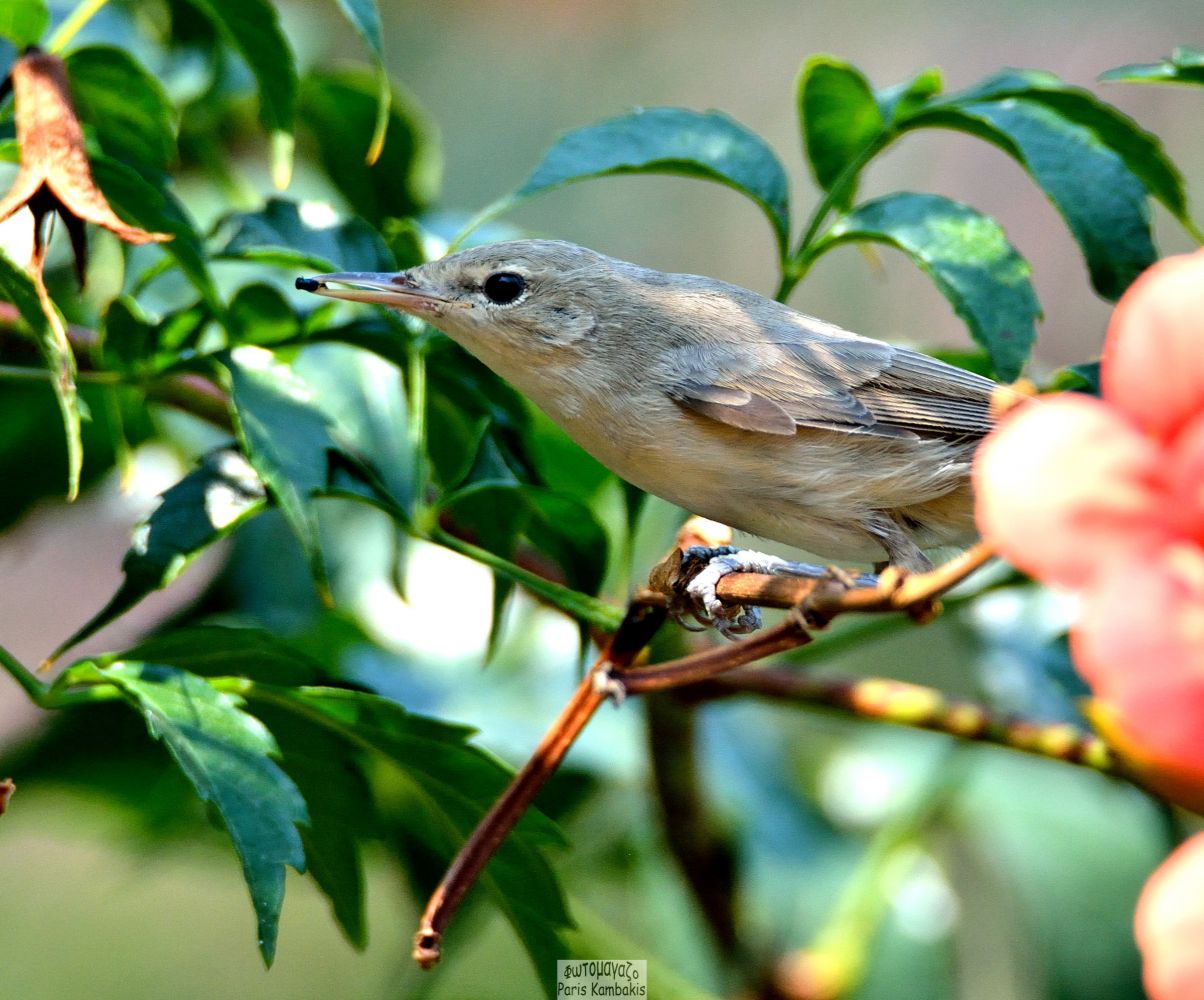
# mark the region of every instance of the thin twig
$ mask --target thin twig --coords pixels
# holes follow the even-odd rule
[[[757,668],[737,671],[682,690],[680,696],[690,701],[708,701],[740,694],[751,694],[765,698],[821,705],[879,721],[941,732],[963,739],[994,743],[1011,749],[1092,768],[1101,772],[1130,778],[1106,743],[1092,732],[1069,722],[1036,722],[1017,717],[998,714],[975,702],[950,697],[937,689],[891,679],[821,677],[785,668]]]
[[[665,619],[665,610],[632,603],[607,650],[600,656],[531,757],[464,844],[429,900],[414,940],[413,958],[424,968],[431,968],[440,958],[442,933],[468,890],[558,766],[585,726],[611,692],[596,681],[613,669],[626,669],[642,651]]]

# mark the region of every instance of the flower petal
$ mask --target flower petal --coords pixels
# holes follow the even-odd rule
[[[1175,440],[1167,465],[1172,514],[1182,535],[1204,547],[1204,412],[1184,427]]]
[[[1204,1000],[1204,900],[1204,834],[1198,834],[1179,846],[1149,879],[1139,900],[1135,915],[1135,935],[1144,959],[1144,984],[1151,1000]]]
[[[974,467],[978,526],[984,537],[1015,565],[1050,583],[1080,586],[1111,565],[1157,549],[1170,535],[1166,505],[1158,487],[1160,451],[1108,404],[1084,395],[1066,394],[1025,404],[1009,414],[978,450]]]
[[[1204,788],[1204,548],[1188,543],[1168,546],[1155,558],[1115,568],[1084,595],[1082,619],[1072,632],[1072,652],[1076,664],[1099,700],[1112,712],[1115,725],[1123,733],[1121,751],[1139,760],[1143,770],[1163,768],[1179,782],[1190,781],[1200,793]]]
[[[1204,413],[1204,249],[1191,254],[1166,258],[1145,271],[1120,300],[1111,320],[1103,355],[1101,374],[1104,398],[1125,410],[1145,430],[1168,441],[1194,416]]]

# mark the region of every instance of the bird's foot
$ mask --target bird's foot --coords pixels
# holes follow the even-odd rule
[[[723,577],[732,573],[755,573],[769,575],[782,575],[813,579],[834,576],[848,587],[877,586],[878,578],[871,574],[850,574],[837,568],[790,561],[769,554],[727,546],[710,548],[695,546],[683,552],[679,580],[685,581],[684,588],[679,584],[680,602],[669,611],[682,626],[698,632],[712,626],[726,637],[731,638],[747,634],[761,627],[763,621],[757,607],[725,604],[717,595],[717,586]],[[686,615],[698,622],[699,629],[686,622]]]

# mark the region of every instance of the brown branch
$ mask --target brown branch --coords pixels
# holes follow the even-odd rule
[[[1068,762],[1129,779],[1117,757],[1102,739],[1077,725],[1064,722],[1041,723],[995,713],[972,701],[949,697],[937,689],[891,679],[819,677],[780,667],[738,671],[683,690],[680,696],[690,701],[707,701],[740,694],[751,694],[769,699],[809,703],[842,710],[864,718],[945,733],[959,738],[997,744],[1014,750]]]
[[[611,670],[625,670],[639,655],[666,618],[664,609],[633,603],[607,649],[597,660],[530,758],[464,844],[428,902],[415,937],[413,957],[423,969],[432,967],[440,958],[442,933],[468,890],[558,766],[585,726],[611,692],[597,681]]]

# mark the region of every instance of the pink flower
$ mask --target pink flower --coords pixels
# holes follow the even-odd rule
[[[1151,997],[1179,1000],[1204,1000],[1204,949],[1199,945],[1204,939],[1204,853],[1204,834],[1198,834],[1181,845],[1148,881],[1138,902],[1135,923],[1137,941],[1145,959],[1144,978],[1146,989]]]
[[[1072,657],[1093,692],[1092,717],[1107,739],[1148,786],[1171,800],[1204,813],[1204,251],[1162,261],[1145,272],[1120,301],[1108,329],[1101,370],[1103,399],[1067,394],[1024,406],[1005,418],[980,449],[975,465],[978,526],[1003,556],[1042,581],[1080,591],[1083,611],[1071,634]],[[1164,863],[1146,887],[1136,917],[1138,941],[1144,956],[1146,987],[1153,1000],[1204,1000],[1204,837],[1189,840]]]
[[[1119,303],[1109,327],[1102,364],[1103,399],[1066,394],[1018,408],[982,445],[975,464],[979,527],[1005,557],[1044,582],[1080,590],[1084,614],[1072,633],[1072,651],[1122,752],[1175,766],[1177,792],[1189,792],[1194,804],[1204,804],[1204,251],[1159,262],[1140,277]]]

